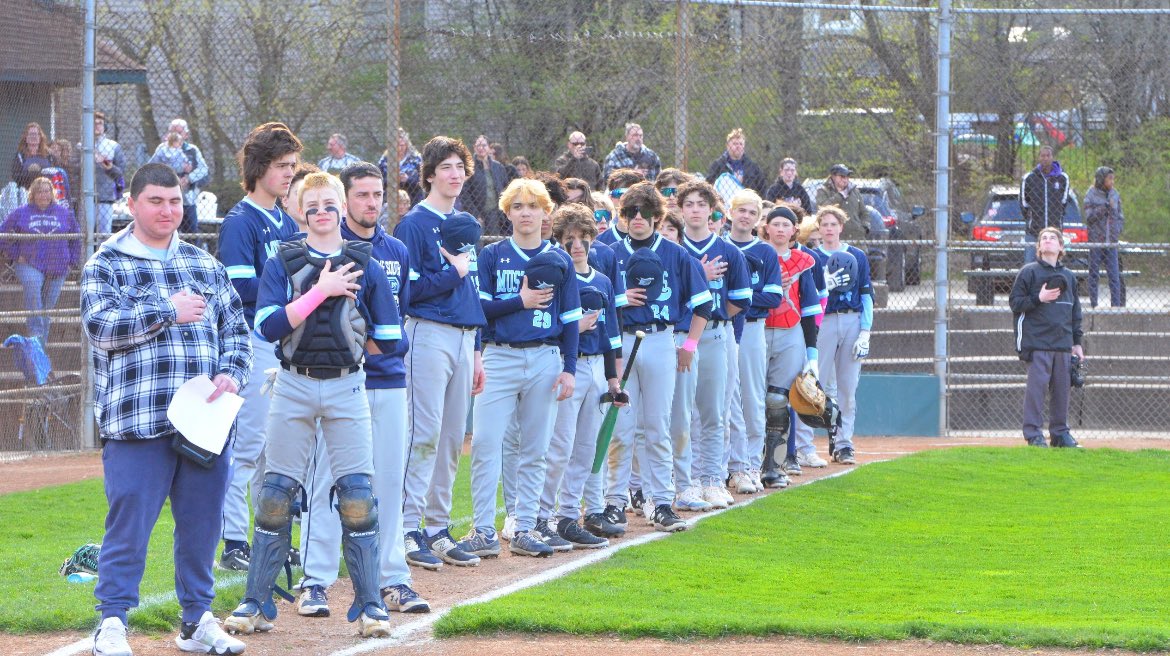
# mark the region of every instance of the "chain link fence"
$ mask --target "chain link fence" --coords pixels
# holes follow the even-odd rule
[[[115,231],[129,220],[110,162],[125,181],[147,161],[171,161],[190,180],[191,238],[214,252],[219,218],[242,197],[235,154],[251,126],[281,119],[305,141],[304,159],[329,165],[345,151],[373,163],[384,158],[390,174],[433,134],[452,134],[472,146],[482,134],[500,168],[480,162],[460,204],[500,231],[487,209],[511,176],[581,164],[568,149],[569,133],[580,132],[598,169],[628,153],[626,124],[636,122],[661,165],[714,178],[723,172],[728,133],[741,127],[747,145],[742,181],[767,196],[776,194],[784,157],[797,160],[797,176],[815,204],[831,164],[846,164],[864,203],[857,217],[877,280],[874,348],[865,372],[931,375],[935,372],[936,292],[946,294],[946,424],[951,432],[1018,435],[1024,368],[1015,356],[1007,291],[1024,254],[1019,181],[1051,146],[1074,192],[1067,214],[1068,263],[1082,277],[1089,384],[1074,395],[1074,429],[1109,436],[1157,430],[1169,421],[1167,357],[1150,354],[1150,344],[1166,335],[1170,186],[1169,43],[1165,39],[1170,3],[1120,0],[1109,7],[1142,9],[1145,14],[1048,13],[1050,3],[987,3],[956,7],[951,48],[950,235],[935,234],[935,108],[940,26],[937,3],[923,0],[896,5],[622,0],[392,0],[386,3],[326,0],[291,5],[270,0],[96,1],[96,109],[104,113],[106,142],[95,149],[97,218],[81,212],[81,99],[83,12],[78,2],[14,1],[0,39],[0,156],[16,152],[30,122],[37,122],[57,154],[45,158],[56,201],[77,219],[78,231],[54,223],[58,238],[34,237],[6,222],[0,279],[0,335],[38,336],[54,374],[40,381],[18,347],[0,350],[0,452],[80,448],[85,343],[78,324],[77,264],[69,249],[93,226],[92,241],[77,244],[81,256],[103,237],[103,212]],[[1085,222],[1084,197],[1101,165],[1114,167],[1125,216],[1117,277],[1125,307],[1112,307],[1108,267],[1103,265],[1096,309],[1089,304],[1090,244],[1118,237]],[[20,253],[37,243],[65,268],[58,299],[30,293],[35,281]],[[31,167],[15,161],[2,206],[5,219],[23,205]],[[404,165],[400,186],[418,201],[417,180]],[[934,256],[943,237],[950,262],[942,278]],[[187,130],[168,145],[175,118],[185,119]],[[188,145],[199,147],[203,172]]]

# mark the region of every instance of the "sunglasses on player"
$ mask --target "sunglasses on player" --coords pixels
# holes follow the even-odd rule
[[[619,188],[615,189],[609,190],[609,194],[612,199],[619,199],[627,190],[627,188]]]
[[[612,216],[611,211],[604,209],[595,209],[593,213],[595,221],[599,223],[602,222],[607,222],[611,220]]]
[[[620,211],[621,216],[628,220],[632,220],[640,213],[643,219],[652,220],[655,212],[652,206],[647,205],[645,206],[631,206],[623,207]]]
[[[677,187],[665,187],[660,190],[660,192],[663,196],[668,198],[674,196],[677,192]]]

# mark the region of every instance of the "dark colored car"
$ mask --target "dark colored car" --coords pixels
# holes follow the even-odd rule
[[[977,216],[965,211],[961,216],[962,222],[971,226],[971,241],[1003,246],[976,250],[971,253],[970,269],[976,271],[996,271],[993,275],[979,274],[967,276],[968,291],[977,294],[977,304],[989,304],[995,292],[1009,292],[1018,271],[1024,264],[1025,230],[1019,187],[1002,185],[990,188],[981,214]],[[1076,194],[1070,190],[1064,216],[1063,231],[1067,243],[1086,243],[1088,238]],[[1087,263],[1084,255],[1065,258],[1065,265],[1073,269],[1087,269]]]
[[[902,195],[895,182],[890,178],[865,179],[855,177],[852,181],[861,191],[865,205],[878,213],[885,233],[875,230],[873,218],[867,231],[869,239],[910,240],[922,239],[925,233],[921,218],[925,213],[924,207],[907,207]],[[890,245],[870,247],[875,252],[879,250],[884,261],[884,276],[878,274],[878,267],[873,267],[875,281],[884,279],[891,291],[902,291],[906,285],[918,285],[921,280],[921,246]],[[816,211],[815,199],[817,190],[826,180],[818,180],[805,184]]]

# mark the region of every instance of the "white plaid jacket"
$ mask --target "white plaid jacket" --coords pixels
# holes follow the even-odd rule
[[[131,235],[129,227],[110,238],[86,263],[81,280],[81,306],[83,327],[92,346],[95,383],[95,404],[101,438],[129,440],[168,437],[176,433],[165,414],[176,389],[199,373],[211,378],[223,372],[243,388],[252,369],[252,352],[242,304],[222,265],[207,252],[174,238],[165,262],[152,255]],[[208,301],[203,322],[176,324],[176,309],[168,297],[184,289],[201,294]]]

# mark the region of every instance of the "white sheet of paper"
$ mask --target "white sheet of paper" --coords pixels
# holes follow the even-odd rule
[[[241,396],[226,392],[209,404],[206,399],[215,391],[215,386],[207,376],[200,375],[184,383],[176,392],[167,410],[167,417],[179,432],[197,446],[218,455],[223,450],[232,424],[244,401]]]

